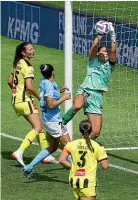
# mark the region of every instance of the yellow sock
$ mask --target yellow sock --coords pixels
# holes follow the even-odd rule
[[[48,142],[46,138],[46,134],[44,132],[40,132],[37,136],[37,140],[42,150],[43,149],[44,149],[48,147],[49,146]]]
[[[38,134],[38,132],[36,132],[33,128],[26,136],[19,148],[23,153],[30,145],[34,140]]]

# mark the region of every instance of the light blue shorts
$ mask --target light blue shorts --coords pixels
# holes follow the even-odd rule
[[[46,123],[43,122],[46,132],[55,138],[66,135],[67,133],[68,135],[67,129],[65,125],[63,127],[62,122],[44,122]]]

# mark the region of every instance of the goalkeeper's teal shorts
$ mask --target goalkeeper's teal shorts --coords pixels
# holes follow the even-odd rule
[[[90,114],[98,114],[102,115],[103,102],[103,98],[102,97],[103,93],[102,91],[86,90],[80,87],[78,90],[76,95],[82,94],[86,94],[83,96],[87,96],[85,98],[85,103],[83,107],[84,109],[84,113],[85,115]]]

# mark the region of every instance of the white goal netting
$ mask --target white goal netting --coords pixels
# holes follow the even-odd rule
[[[88,59],[88,54],[92,39],[96,38],[96,34],[94,28],[93,29],[95,23],[100,20],[111,21],[114,25],[117,38],[117,62],[116,67],[111,77],[110,81],[108,85],[108,92],[104,94],[103,121],[103,125],[100,137],[97,139],[104,144],[106,148],[129,148],[138,147],[138,2],[134,1],[128,2],[123,1],[121,2],[83,2],[73,4],[74,8],[78,7],[77,13],[73,15],[73,53],[74,51],[73,60],[73,93],[74,96],[79,86],[83,81],[85,79]],[[80,120],[84,119],[83,110],[81,110],[74,119],[74,133],[75,137],[78,136],[78,131],[76,127]],[[110,37],[105,35],[100,45],[106,44],[110,49]]]

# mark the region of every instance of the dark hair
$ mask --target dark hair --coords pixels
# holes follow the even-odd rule
[[[92,129],[92,125],[90,121],[88,120],[82,120],[79,125],[79,129],[83,136],[86,141],[87,145],[91,152],[92,151],[93,153],[93,149],[90,138],[89,137],[90,133],[91,135]]]
[[[52,75],[53,70],[54,72],[54,67],[50,64],[41,64],[40,66],[40,70],[45,79],[49,79]]]
[[[22,42],[21,44],[17,45],[15,52],[15,55],[13,63],[13,67],[17,67],[16,66],[20,59],[24,58],[23,57],[22,51],[24,51],[25,47],[26,46],[32,43],[26,42]]]
[[[101,48],[105,47],[108,52],[108,48],[105,46],[99,46],[98,49],[98,53],[101,49]]]

